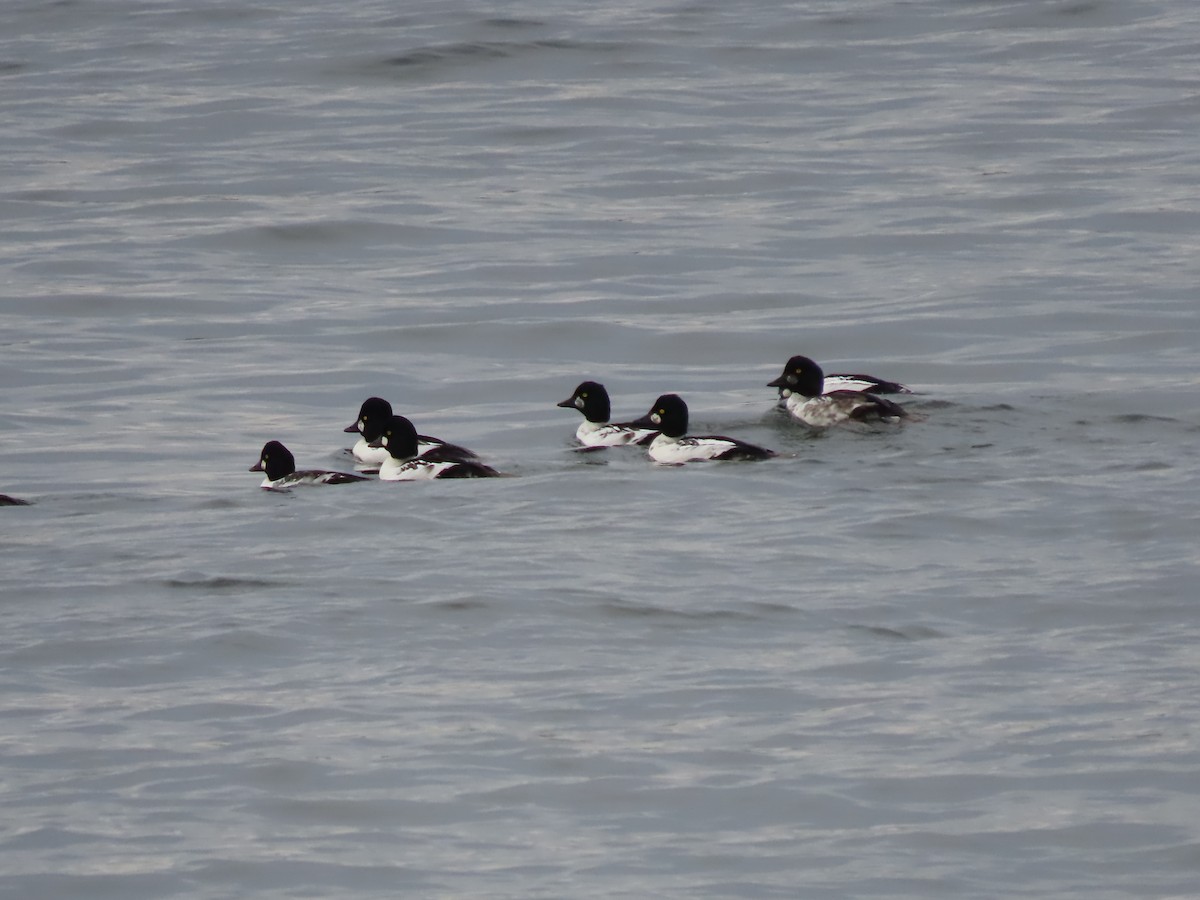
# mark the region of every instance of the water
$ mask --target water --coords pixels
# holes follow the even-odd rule
[[[0,489],[35,505],[0,510],[4,575],[1,890],[19,897],[250,897],[1192,897],[1200,872],[1197,617],[1197,216],[1200,22],[1190,2],[842,2],[779,4],[114,3],[19,3],[0,10],[2,298]],[[369,394],[385,395],[423,430],[473,447],[514,478],[456,484],[368,484],[271,495],[247,471],[266,439],[284,440],[303,466],[347,466],[343,429]],[[662,469],[632,451],[572,454],[576,415],[553,406],[586,377],[607,383],[619,418],[641,415],[659,392],[682,392],[697,430],[729,433],[782,451],[770,463]],[[807,435],[775,411],[766,382],[801,351],[840,371],[863,370],[914,385],[913,425],[884,433]]]

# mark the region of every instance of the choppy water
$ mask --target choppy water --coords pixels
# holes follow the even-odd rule
[[[35,504],[0,510],[3,592],[0,892],[22,897],[191,897],[1192,897],[1200,880],[1197,519],[1200,19],[1191,0],[596,4],[23,2],[0,8],[1,214],[0,490]],[[345,465],[343,429],[368,394],[386,395],[424,431],[473,446],[514,479],[422,485],[369,484],[272,495],[248,471],[265,439],[283,439],[304,465]],[[657,468],[636,451],[580,455],[568,450],[578,416],[554,406],[585,376],[606,382],[622,419],[673,389],[691,401],[695,429],[731,433],[784,452],[766,464]],[[922,422],[880,434],[805,435],[775,410],[765,382],[795,353],[911,383]]]

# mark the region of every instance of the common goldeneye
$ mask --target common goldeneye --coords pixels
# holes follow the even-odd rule
[[[610,399],[605,387],[597,382],[585,381],[576,388],[572,396],[556,405],[560,407],[577,409],[585,418],[576,431],[576,438],[583,447],[596,448],[649,443],[658,433],[657,429],[642,428],[629,423],[610,423]]]
[[[388,401],[378,397],[370,397],[362,403],[356,421],[344,429],[345,433],[358,433],[360,437],[352,449],[352,455],[361,462],[373,465],[382,465],[391,457],[383,446],[374,446],[393,414],[393,409]],[[476,455],[471,451],[430,436],[418,435],[418,454],[422,455],[437,447],[446,459],[453,457],[463,461],[475,459]]]
[[[341,472],[325,470],[296,470],[294,456],[281,442],[272,440],[265,444],[261,451],[259,461],[248,471],[257,472],[265,472],[266,476],[260,487],[270,489],[285,489],[300,484],[340,484],[370,480],[363,476]]]
[[[811,359],[803,356],[794,356],[787,363],[782,374],[766,386],[778,387],[782,393],[786,392],[786,408],[792,416],[812,427],[823,428],[849,421],[866,422],[895,422],[907,416],[907,412],[897,404],[870,391],[838,390],[829,391],[821,367]]]
[[[871,375],[840,373],[840,374],[824,374],[824,393],[830,393],[841,390],[879,394],[913,393],[911,389],[901,383],[884,380]],[[779,404],[784,405],[791,392],[787,387],[779,387]],[[794,360],[801,357],[793,357]]]
[[[377,441],[390,455],[381,465],[379,473],[380,480],[395,481],[410,481],[453,478],[492,477],[500,475],[497,471],[473,458],[465,459],[436,446],[420,453],[417,433],[411,422],[403,416],[392,416],[384,426]]]
[[[688,421],[688,407],[679,395],[667,394],[659,397],[646,415],[629,424],[634,426],[659,428],[661,432],[650,442],[648,450],[650,457],[658,463],[675,464],[706,460],[757,460],[770,458],[776,455],[773,451],[732,438],[721,436],[686,436]]]

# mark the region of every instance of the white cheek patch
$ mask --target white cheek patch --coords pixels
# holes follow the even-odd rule
[[[651,415],[650,419],[653,424],[657,425],[661,424],[661,417],[656,413]]]
[[[583,399],[580,397],[576,397],[574,404],[577,409],[583,409],[584,403]]]

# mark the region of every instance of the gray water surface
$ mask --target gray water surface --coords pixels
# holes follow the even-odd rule
[[[1198,523],[1200,192],[1200,16],[1189,0],[655,3],[26,2],[0,8],[0,386],[0,491],[34,503],[0,510],[5,635],[0,644],[0,892],[23,898],[445,897],[1186,898],[1200,885]],[[350,467],[343,428],[370,394],[384,395],[422,430],[472,447],[513,478],[414,485],[376,483],[271,493],[247,470],[267,439],[283,440],[303,466]],[[654,467],[638,449],[574,453],[575,413],[554,407],[585,377],[607,383],[618,419],[634,418],[668,390],[689,400],[694,431],[732,434],[780,451],[768,463]],[[786,419],[766,385],[793,353],[911,384],[906,427],[813,435]]]

